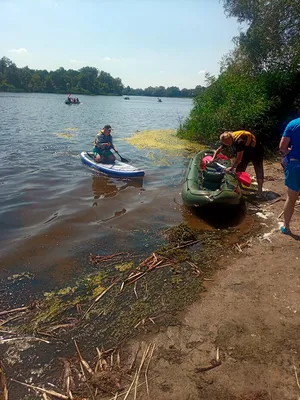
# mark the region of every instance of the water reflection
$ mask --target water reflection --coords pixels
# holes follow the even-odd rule
[[[128,186],[139,188],[143,188],[143,177],[126,179],[116,178],[109,177],[104,175],[94,175],[92,178],[92,189],[94,196],[94,200],[100,200],[107,197],[113,197],[120,191],[125,190]],[[99,202],[94,201],[92,206],[97,206]]]

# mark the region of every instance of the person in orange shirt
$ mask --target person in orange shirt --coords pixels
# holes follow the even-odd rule
[[[255,136],[251,132],[243,130],[238,131],[229,131],[223,132],[220,136],[221,146],[214,152],[213,161],[219,153],[226,147],[231,146],[234,150],[236,154],[236,157],[231,167],[227,168],[227,172],[244,172],[251,161],[253,165],[255,170],[255,172],[258,185],[258,196],[262,196],[262,190],[264,178],[264,174],[263,161],[264,153],[263,148],[257,141]]]

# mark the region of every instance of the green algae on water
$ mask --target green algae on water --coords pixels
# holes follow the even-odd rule
[[[161,153],[172,156],[184,156],[188,152],[196,152],[202,150],[203,146],[196,142],[191,142],[187,140],[179,138],[176,134],[176,130],[168,129],[163,130],[147,130],[136,133],[129,138],[124,139],[129,143],[139,149],[143,149],[145,150],[150,149],[159,150]]]

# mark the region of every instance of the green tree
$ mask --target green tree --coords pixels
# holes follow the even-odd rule
[[[223,0],[225,9],[228,16],[235,17],[241,22],[247,24],[248,28],[245,32],[241,32],[239,36],[235,40],[238,47],[238,56],[251,68],[254,73],[265,71],[283,70],[294,71],[299,69],[300,57],[300,0]]]

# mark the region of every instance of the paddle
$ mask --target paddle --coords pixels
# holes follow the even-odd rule
[[[123,157],[119,154],[119,152],[114,149],[115,153],[117,153],[119,155],[121,162],[128,163],[129,161],[129,160]]]
[[[250,175],[246,172],[237,172],[236,175],[239,181],[239,182],[248,187],[251,185],[252,180]],[[226,167],[216,162],[215,163],[215,164],[224,169],[226,169]]]

